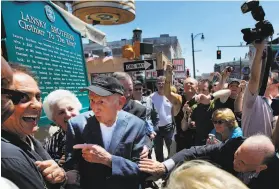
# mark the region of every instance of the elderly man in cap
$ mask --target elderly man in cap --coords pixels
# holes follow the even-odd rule
[[[92,85],[84,89],[89,91],[90,106],[93,112],[87,112],[77,116],[69,120],[66,145],[67,156],[67,161],[65,167],[72,170],[76,165],[80,175],[80,184],[82,189],[92,188],[113,189],[135,189],[140,187],[140,172],[137,164],[146,141],[145,126],[145,122],[139,118],[122,110],[122,108],[126,101],[123,87],[118,80],[112,77],[99,77],[94,79]]]

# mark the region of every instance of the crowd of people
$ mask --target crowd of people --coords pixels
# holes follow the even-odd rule
[[[211,78],[199,80],[189,77],[184,80],[182,93],[180,88],[173,85],[173,76],[172,65],[167,65],[165,75],[158,77],[156,83],[157,91],[143,94],[144,84],[139,81],[133,81],[129,74],[122,72],[115,72],[111,77],[103,76],[95,78],[90,86],[81,90],[87,92],[91,110],[81,113],[82,106],[77,97],[72,92],[60,89],[52,92],[42,100],[37,80],[33,73],[25,67],[18,64],[9,64],[2,57],[1,66],[1,177],[13,188],[39,189],[44,188],[77,188],[87,189],[92,188],[109,189],[158,188],[154,180],[161,178],[165,181],[164,187],[177,189],[206,188],[210,189],[233,188],[246,189],[279,188],[279,123],[277,114],[279,107],[272,106],[273,99],[279,98],[279,83],[275,81],[278,76],[274,73],[270,74],[264,96],[259,96],[260,76],[262,65],[262,55],[265,43],[255,44],[257,51],[251,67],[251,75],[249,81],[242,81],[235,79],[229,79],[231,71],[228,67],[220,73],[211,73]],[[57,128],[43,144],[34,137],[34,133],[38,131],[38,123],[42,110],[53,123],[52,128]],[[154,149],[156,160],[150,157]],[[164,144],[168,153],[164,153]],[[175,148],[176,153],[171,151]]]

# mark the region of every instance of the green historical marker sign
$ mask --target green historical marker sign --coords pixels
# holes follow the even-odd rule
[[[8,61],[23,64],[27,66],[39,76],[39,84],[43,98],[52,91],[59,89],[64,89],[72,91],[76,94],[83,106],[83,111],[88,110],[89,105],[89,101],[86,93],[79,92],[80,89],[88,85],[88,81],[81,39],[81,35],[70,26],[58,10],[49,2],[38,1],[36,2],[28,1],[20,2],[7,1],[1,2],[2,6],[2,26],[4,26],[6,35],[4,40],[7,53],[7,57]],[[41,126],[50,123],[43,112],[39,125]]]

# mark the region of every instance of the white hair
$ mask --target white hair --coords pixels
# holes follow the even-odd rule
[[[243,183],[235,177],[229,173],[221,169],[216,167],[208,162],[201,160],[193,160],[184,163],[179,167],[171,173],[166,189],[222,189],[226,188],[233,189],[248,189],[248,187]]]
[[[71,92],[67,90],[63,90],[59,89],[60,90],[56,90],[50,93],[49,94],[49,95],[45,97],[43,104],[43,109],[45,113],[49,120],[53,121],[53,109],[54,105],[61,100],[65,99],[69,99],[74,105],[75,107],[79,112],[82,108],[82,106],[80,102],[76,96],[76,95]]]

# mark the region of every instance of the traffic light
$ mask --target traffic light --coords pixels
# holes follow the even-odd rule
[[[217,50],[217,59],[221,59],[221,50]]]
[[[190,70],[188,68],[186,71],[186,78],[190,77]]]
[[[131,60],[135,58],[135,53],[133,47],[134,46],[128,45],[124,45],[122,48],[122,56],[123,58],[127,58],[127,59]]]

